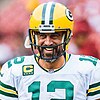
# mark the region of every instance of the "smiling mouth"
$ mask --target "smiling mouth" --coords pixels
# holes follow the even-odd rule
[[[50,51],[54,50],[52,49],[54,48],[45,48],[45,50]]]
[[[52,57],[53,55],[53,48],[45,48],[44,51],[44,56],[47,57]]]
[[[53,52],[53,48],[45,48],[44,51],[45,54],[51,54],[51,56]]]

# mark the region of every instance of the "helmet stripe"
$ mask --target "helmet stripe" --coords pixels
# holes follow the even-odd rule
[[[45,16],[45,24],[48,25],[49,25],[50,12],[51,6],[52,6],[52,2],[48,3],[47,6]]]
[[[53,15],[54,11],[55,3],[53,3],[51,9],[50,14],[50,18],[49,23],[52,24],[53,24]]]
[[[42,12],[42,19],[41,24],[44,24],[45,22],[45,15],[47,4],[44,4]]]
[[[42,16],[42,20],[41,24],[43,24],[48,25],[53,23],[53,16],[55,4],[52,2],[50,2],[46,4],[43,6]]]

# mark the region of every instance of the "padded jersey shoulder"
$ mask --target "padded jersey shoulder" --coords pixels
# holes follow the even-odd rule
[[[77,62],[78,62],[78,65],[80,63],[89,64],[93,66],[96,66],[99,60],[99,59],[91,56],[81,55],[75,55],[71,54],[71,60],[73,60]]]
[[[24,65],[31,65],[35,63],[35,60],[33,55],[31,56],[22,56],[14,58],[8,61],[2,66],[1,73],[2,74],[3,73],[7,73],[5,74],[10,73],[14,75],[17,76],[21,74],[22,74],[22,69]]]
[[[83,73],[87,73],[92,71],[96,69],[97,69],[98,66],[100,66],[98,63],[100,62],[100,60],[96,58],[91,56],[79,55],[74,55],[72,53],[67,64],[66,63],[66,67],[68,64],[71,68],[72,66],[72,69],[76,69],[75,70]]]

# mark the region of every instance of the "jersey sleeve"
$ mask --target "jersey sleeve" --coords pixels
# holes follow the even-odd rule
[[[0,81],[0,100],[18,100],[18,93],[15,87],[14,82],[13,74],[11,73],[12,69],[12,68],[8,66],[9,62],[6,62],[3,66],[1,70]]]
[[[88,99],[89,100],[94,100],[98,99],[99,100],[100,98],[100,60],[98,60],[96,66],[94,66],[94,70],[92,72],[90,82],[88,93],[87,95]]]

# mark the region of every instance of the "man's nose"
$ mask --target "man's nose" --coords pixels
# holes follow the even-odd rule
[[[53,44],[53,42],[50,36],[47,36],[45,40],[45,45],[48,45],[49,46]]]

